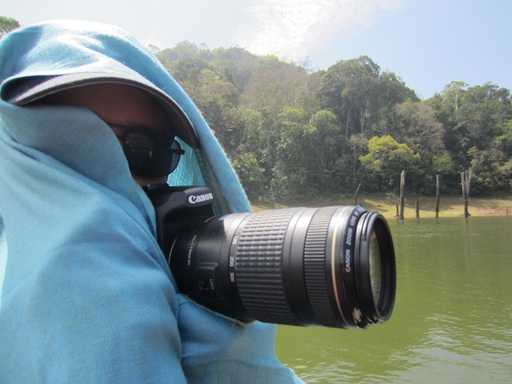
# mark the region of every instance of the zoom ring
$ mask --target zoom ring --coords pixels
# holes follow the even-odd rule
[[[323,208],[318,211],[313,218],[308,229],[305,242],[304,255],[305,282],[311,307],[319,323],[326,326],[339,326],[339,320],[334,316],[330,298],[328,286],[331,284],[328,277],[328,266],[327,243],[328,239],[330,222],[336,208]]]
[[[294,324],[299,324],[292,312],[286,296],[281,272],[284,241],[288,225],[296,210],[292,209],[269,211],[253,214],[248,220],[239,237],[236,254],[236,278],[238,291],[247,312],[256,319],[264,322]]]

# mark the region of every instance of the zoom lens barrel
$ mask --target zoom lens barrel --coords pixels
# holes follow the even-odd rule
[[[242,321],[256,320],[273,323],[296,325],[319,325],[341,328],[366,328],[371,324],[385,322],[391,315],[395,301],[396,277],[394,247],[387,222],[379,213],[366,211],[359,206],[335,206],[319,208],[300,208],[266,211],[249,214],[234,214],[211,218],[202,223],[182,231],[176,236],[169,255],[169,263],[179,289],[198,302],[213,310]]]

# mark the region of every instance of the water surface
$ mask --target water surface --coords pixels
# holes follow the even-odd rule
[[[296,371],[299,376],[309,383],[506,383],[512,383],[512,217],[498,217],[488,218],[474,217],[467,220],[462,218],[425,219],[390,222],[396,249],[398,278],[396,304],[392,318],[383,325],[375,325],[364,331],[311,327],[307,328],[284,326],[278,326],[277,353],[282,361]]]

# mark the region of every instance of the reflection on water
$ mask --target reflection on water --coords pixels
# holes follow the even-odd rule
[[[396,249],[398,278],[396,304],[392,318],[385,325],[371,327],[365,331],[278,326],[277,353],[281,360],[292,368],[308,383],[475,383],[510,383],[512,377],[512,217],[494,217],[490,218],[450,219],[426,219],[390,222]]]

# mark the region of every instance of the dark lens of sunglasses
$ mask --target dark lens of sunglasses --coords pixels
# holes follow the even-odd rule
[[[142,133],[136,132],[131,132],[124,135],[123,148],[124,152],[129,164],[130,170],[137,175],[147,177],[160,177],[168,175],[175,169],[179,162],[180,157],[183,152],[178,142],[171,138],[161,135],[146,132]]]
[[[169,173],[173,172],[176,168],[177,167],[181,157],[185,152],[182,149],[179,143],[179,142],[174,139],[172,140],[171,149],[172,156],[171,161],[170,171]]]

